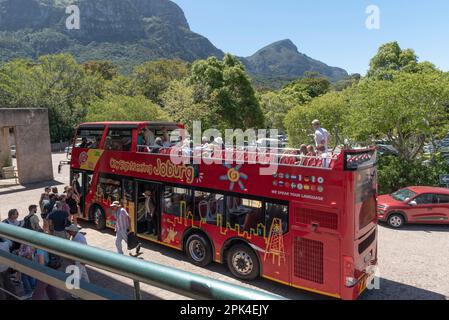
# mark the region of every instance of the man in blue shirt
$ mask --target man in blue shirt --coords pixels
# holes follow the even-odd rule
[[[55,205],[56,210],[55,210],[48,215],[47,219],[49,220],[50,234],[54,234],[53,235],[61,238],[66,239],[68,238],[66,233],[65,228],[70,225],[68,218],[69,216],[68,212],[63,210],[62,207],[62,202],[58,201],[57,201]]]

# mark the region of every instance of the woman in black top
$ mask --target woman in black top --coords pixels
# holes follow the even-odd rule
[[[77,225],[77,219],[79,212],[79,201],[77,195],[73,192],[73,188],[69,188],[67,191],[67,195],[66,202],[68,205],[70,209],[70,214],[71,220],[73,224]]]

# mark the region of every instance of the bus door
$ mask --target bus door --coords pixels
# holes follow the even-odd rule
[[[79,204],[80,206],[81,218],[88,219],[88,212],[86,212],[88,207],[86,204],[91,200],[88,197],[89,193],[92,182],[93,173],[87,171],[73,170],[71,176],[71,186],[79,197],[80,202]]]
[[[137,207],[134,224],[137,232],[136,232],[138,236],[149,239],[150,240],[159,241],[161,232],[161,201],[163,193],[163,184],[155,182],[145,181],[137,181],[137,185],[136,189],[137,191],[136,199]]]
[[[302,287],[311,289],[317,292],[339,296],[340,290],[340,242],[339,231],[340,213],[338,209],[324,206],[292,202],[291,208],[292,234],[292,269],[292,285],[298,287]]]

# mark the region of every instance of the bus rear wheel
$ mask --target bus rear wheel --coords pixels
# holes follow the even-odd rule
[[[234,276],[239,279],[246,280],[254,280],[259,277],[260,267],[259,262],[257,257],[254,251],[246,245],[239,244],[232,247],[229,251],[227,255],[227,264],[229,269]]]
[[[212,262],[212,250],[211,246],[209,242],[203,235],[197,234],[193,234],[187,239],[186,244],[186,253],[191,263],[201,267],[204,267],[208,265]]]
[[[96,205],[93,209],[93,219],[95,226],[97,230],[104,230],[106,227],[106,216],[104,212],[101,207],[97,206]]]

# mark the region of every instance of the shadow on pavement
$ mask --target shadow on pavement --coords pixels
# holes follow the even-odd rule
[[[445,225],[441,224],[410,224],[406,225],[399,229],[393,229],[387,226],[387,225],[383,223],[378,225],[382,226],[381,227],[399,232],[419,231],[430,232],[428,233],[435,232],[449,232],[449,224]]]
[[[424,289],[419,288],[409,285],[397,282],[383,278],[380,278],[380,290],[368,290],[362,295],[361,300],[446,300],[445,296],[441,294]]]
[[[0,189],[0,195],[4,195],[14,193],[39,189],[43,189],[48,186],[59,186],[63,185],[63,183],[59,181],[53,180],[50,181],[42,182],[32,184],[22,185],[18,185],[10,187],[7,187],[3,188],[8,190],[6,190]],[[61,192],[64,190],[60,190]]]
[[[380,290],[368,290],[361,296],[360,300],[446,300],[444,295],[434,292],[383,278],[380,278]],[[260,278],[252,282],[238,280],[259,289],[271,292],[292,300],[335,300],[332,298],[316,294],[303,290],[276,283],[266,279]],[[190,263],[184,253],[144,239],[140,239],[143,251],[148,250],[159,253],[170,258]],[[400,230],[407,231],[413,231],[427,229],[431,232],[445,232],[449,231],[449,227],[445,226],[427,225],[428,226],[416,225],[410,225],[405,228]],[[232,274],[225,264],[213,263],[203,269],[211,271],[230,278],[234,278]],[[114,230],[106,229],[100,232],[112,235],[114,235]],[[87,228],[93,228],[92,224],[83,221],[83,225]],[[131,286],[131,297],[133,288]]]
[[[86,267],[89,278],[91,283],[109,290],[129,299],[134,299],[134,287],[133,280],[125,277],[121,281],[106,274],[107,271],[101,271],[93,268],[87,265]],[[156,296],[150,294],[141,287],[141,300],[159,300],[160,298]],[[73,299],[69,293],[59,290],[59,293],[62,299],[67,300],[71,300]],[[65,260],[61,270],[64,270],[69,263],[69,261]],[[107,283],[107,286],[103,285]]]

